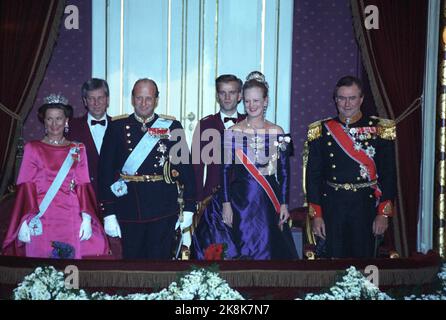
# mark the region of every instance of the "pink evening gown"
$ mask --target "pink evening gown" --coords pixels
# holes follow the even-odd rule
[[[31,237],[31,243],[20,242],[17,237],[20,227],[25,220],[29,222],[39,211],[38,207],[56,176],[71,148],[74,144],[66,146],[52,146],[36,140],[25,144],[24,155],[17,182],[17,193],[9,227],[3,246],[3,254],[8,255],[47,258],[69,258],[80,259],[86,256],[94,256],[107,255],[109,251],[108,241],[102,226],[96,215],[96,199],[89,178],[85,146],[80,143],[80,158],[74,162],[60,188],[41,219],[43,231],[41,235]],[[91,216],[92,234],[90,240],[80,241],[79,236],[80,227],[82,222],[82,211]],[[71,252],[66,256],[58,255],[54,247],[55,243],[67,245]]]

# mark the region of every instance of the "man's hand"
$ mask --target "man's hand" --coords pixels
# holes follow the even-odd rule
[[[193,220],[193,217],[194,213],[190,211],[183,211],[183,215],[182,220],[181,222],[179,217],[175,227],[175,231],[178,227],[180,227],[182,234],[182,244],[188,247],[189,248],[191,244],[192,241],[191,236],[191,232],[190,228],[192,224]],[[184,230],[186,229],[189,228],[189,230],[185,231]]]
[[[388,227],[388,218],[385,216],[381,215],[377,215],[373,223],[373,233],[375,236],[384,234]]]
[[[326,237],[325,228],[325,224],[323,218],[319,217],[315,217],[312,221],[312,230],[315,235],[321,238],[325,239]]]
[[[104,227],[105,233],[111,237],[117,237],[121,238],[121,232],[120,227],[118,221],[117,223],[116,215],[113,214],[113,215],[106,216],[104,219]]]

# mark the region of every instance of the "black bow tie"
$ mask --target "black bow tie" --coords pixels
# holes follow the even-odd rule
[[[104,119],[102,120],[91,120],[91,125],[93,126],[98,124],[104,126],[106,125],[106,120]]]
[[[229,122],[227,121],[232,121],[234,124],[237,123],[237,118],[231,117],[224,117],[224,123]]]

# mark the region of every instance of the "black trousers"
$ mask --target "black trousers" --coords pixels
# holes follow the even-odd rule
[[[175,233],[174,227],[178,217],[176,214],[159,220],[145,223],[120,223],[121,230],[123,251],[123,259],[137,259],[160,260],[170,260],[172,257],[172,249]]]
[[[368,188],[360,189],[355,192],[343,190],[336,190],[329,186],[327,186],[322,202],[323,217],[326,229],[326,252],[328,257],[341,258],[369,258],[373,257],[375,239],[373,233],[373,222],[376,216],[376,199],[373,195],[373,188]]]

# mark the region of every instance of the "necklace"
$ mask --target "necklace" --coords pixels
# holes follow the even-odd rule
[[[145,119],[141,117],[140,117],[135,113],[134,115],[136,120],[141,123],[142,123],[141,130],[146,133],[147,129],[146,123],[147,123],[153,120],[155,116],[155,113],[154,113],[149,117]]]
[[[265,122],[262,118],[262,125],[259,127],[254,126],[253,124],[249,123],[248,119],[246,119],[247,127],[253,129],[253,130],[262,129],[265,127]]]
[[[65,138],[63,135],[62,138],[58,140],[56,139],[51,139],[47,136],[45,136],[45,137],[49,144],[57,145],[61,145],[65,142]]]

